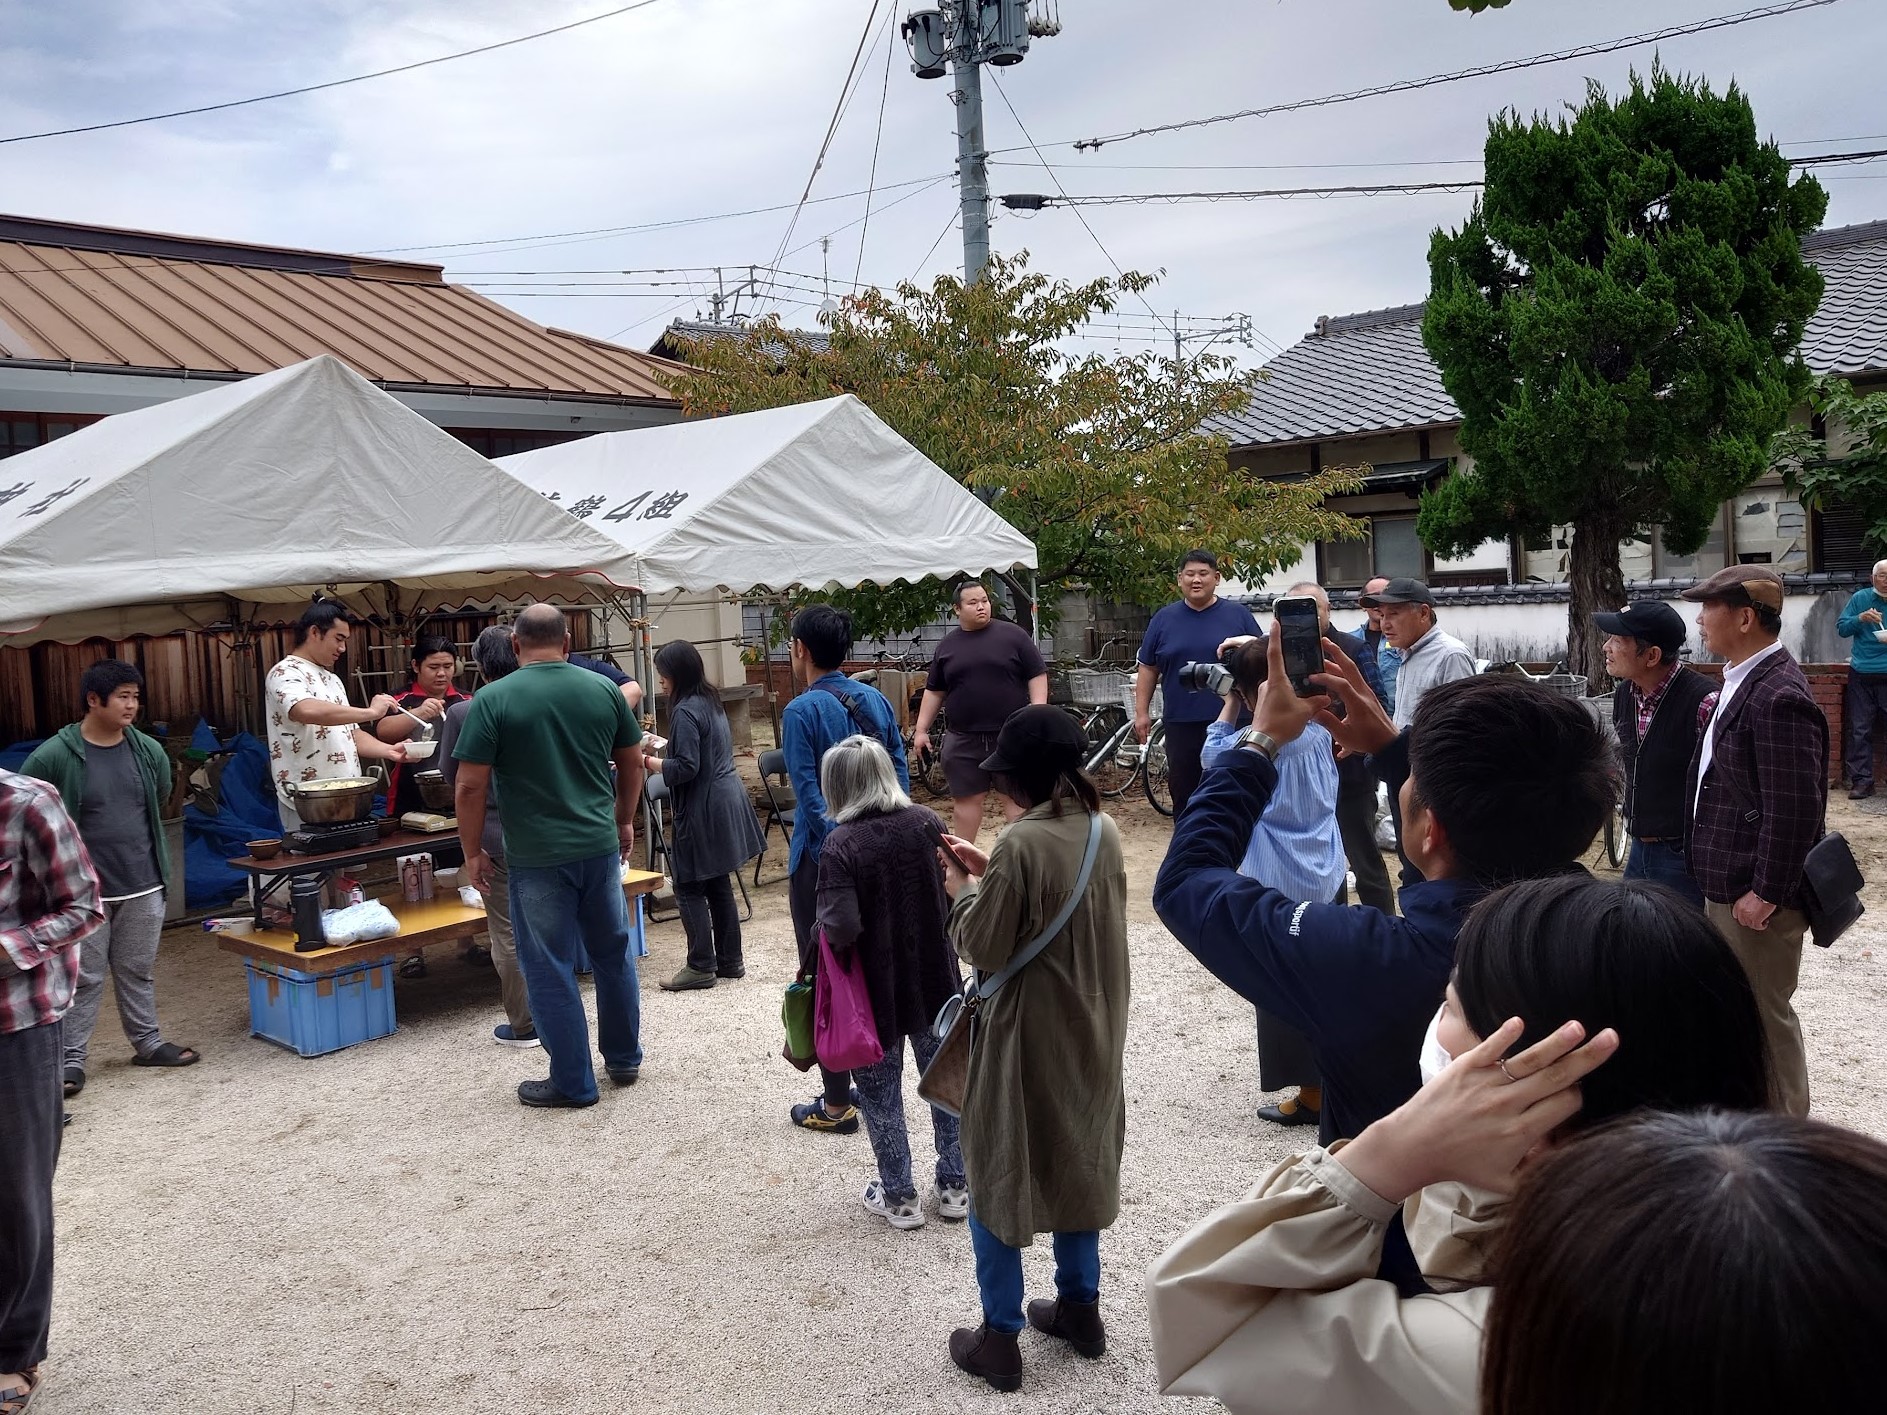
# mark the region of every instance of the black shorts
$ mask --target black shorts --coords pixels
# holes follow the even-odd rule
[[[982,796],[992,788],[991,774],[979,764],[996,750],[997,734],[961,732],[953,728],[946,730],[940,753],[940,757],[949,795],[954,799]]]

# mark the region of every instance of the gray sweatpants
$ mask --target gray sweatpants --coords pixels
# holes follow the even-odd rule
[[[64,1021],[64,1065],[83,1068],[102,1002],[107,973],[113,980],[117,1007],[124,1033],[139,1056],[148,1056],[161,1045],[154,993],[154,969],[164,920],[165,896],[162,890],[105,905],[106,922],[83,941],[79,980],[69,1012]]]

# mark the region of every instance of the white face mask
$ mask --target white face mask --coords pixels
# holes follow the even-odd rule
[[[1438,1008],[1427,1027],[1418,1063],[1423,1086],[1432,1083],[1453,1059],[1439,1040],[1438,1029],[1445,1010],[1445,1004]]]

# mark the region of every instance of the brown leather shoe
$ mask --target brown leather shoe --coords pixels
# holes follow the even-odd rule
[[[1034,1300],[1028,1304],[1027,1314],[1030,1325],[1047,1335],[1066,1341],[1081,1357],[1098,1360],[1106,1350],[1105,1330],[1097,1302],[1079,1303],[1063,1298]]]
[[[1022,1367],[1017,1334],[993,1331],[985,1324],[975,1329],[962,1328],[954,1331],[948,1342],[953,1363],[967,1373],[980,1377],[997,1391],[1014,1392],[1020,1388],[1022,1381]]]

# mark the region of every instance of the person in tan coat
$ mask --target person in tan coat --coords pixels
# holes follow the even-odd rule
[[[1675,1112],[1710,1106],[1756,1111],[1772,1103],[1767,1058],[1755,997],[1734,954],[1712,925],[1661,886],[1576,875],[1512,885],[1477,906],[1460,938],[1457,972],[1424,1046],[1422,1090],[1360,1135],[1279,1164],[1244,1197],[1197,1224],[1156,1261],[1147,1280],[1156,1364],[1162,1393],[1217,1397],[1231,1411],[1372,1415],[1473,1410],[1481,1339],[1494,1291],[1486,1285],[1491,1246],[1506,1224],[1506,1200],[1530,1151],[1640,1108]],[[1382,1275],[1387,1240],[1399,1216],[1419,1273]]]
[[[971,1197],[970,1224],[984,1319],[980,1328],[956,1330],[949,1343],[954,1363],[1000,1390],[1018,1389],[1023,1371],[1017,1337],[1024,1323],[1021,1251],[1042,1231],[1054,1234],[1057,1298],[1028,1304],[1027,1322],[1092,1359],[1104,1353],[1105,1335],[1098,1308],[1099,1232],[1117,1217],[1125,1119],[1123,1064],[1130,986],[1125,920],[1126,880],[1118,833],[1080,767],[1085,742],[1074,720],[1058,709],[1040,705],[1021,708],[1008,718],[984,767],[1012,809],[1012,822],[986,857],[961,838],[948,836],[946,887],[954,901],[948,930],[961,959],[985,976],[998,971],[1046,930],[1072,895],[1096,820],[1100,827],[1088,881],[1065,927],[980,1008],[975,1025],[961,1123],[961,1144]]]

